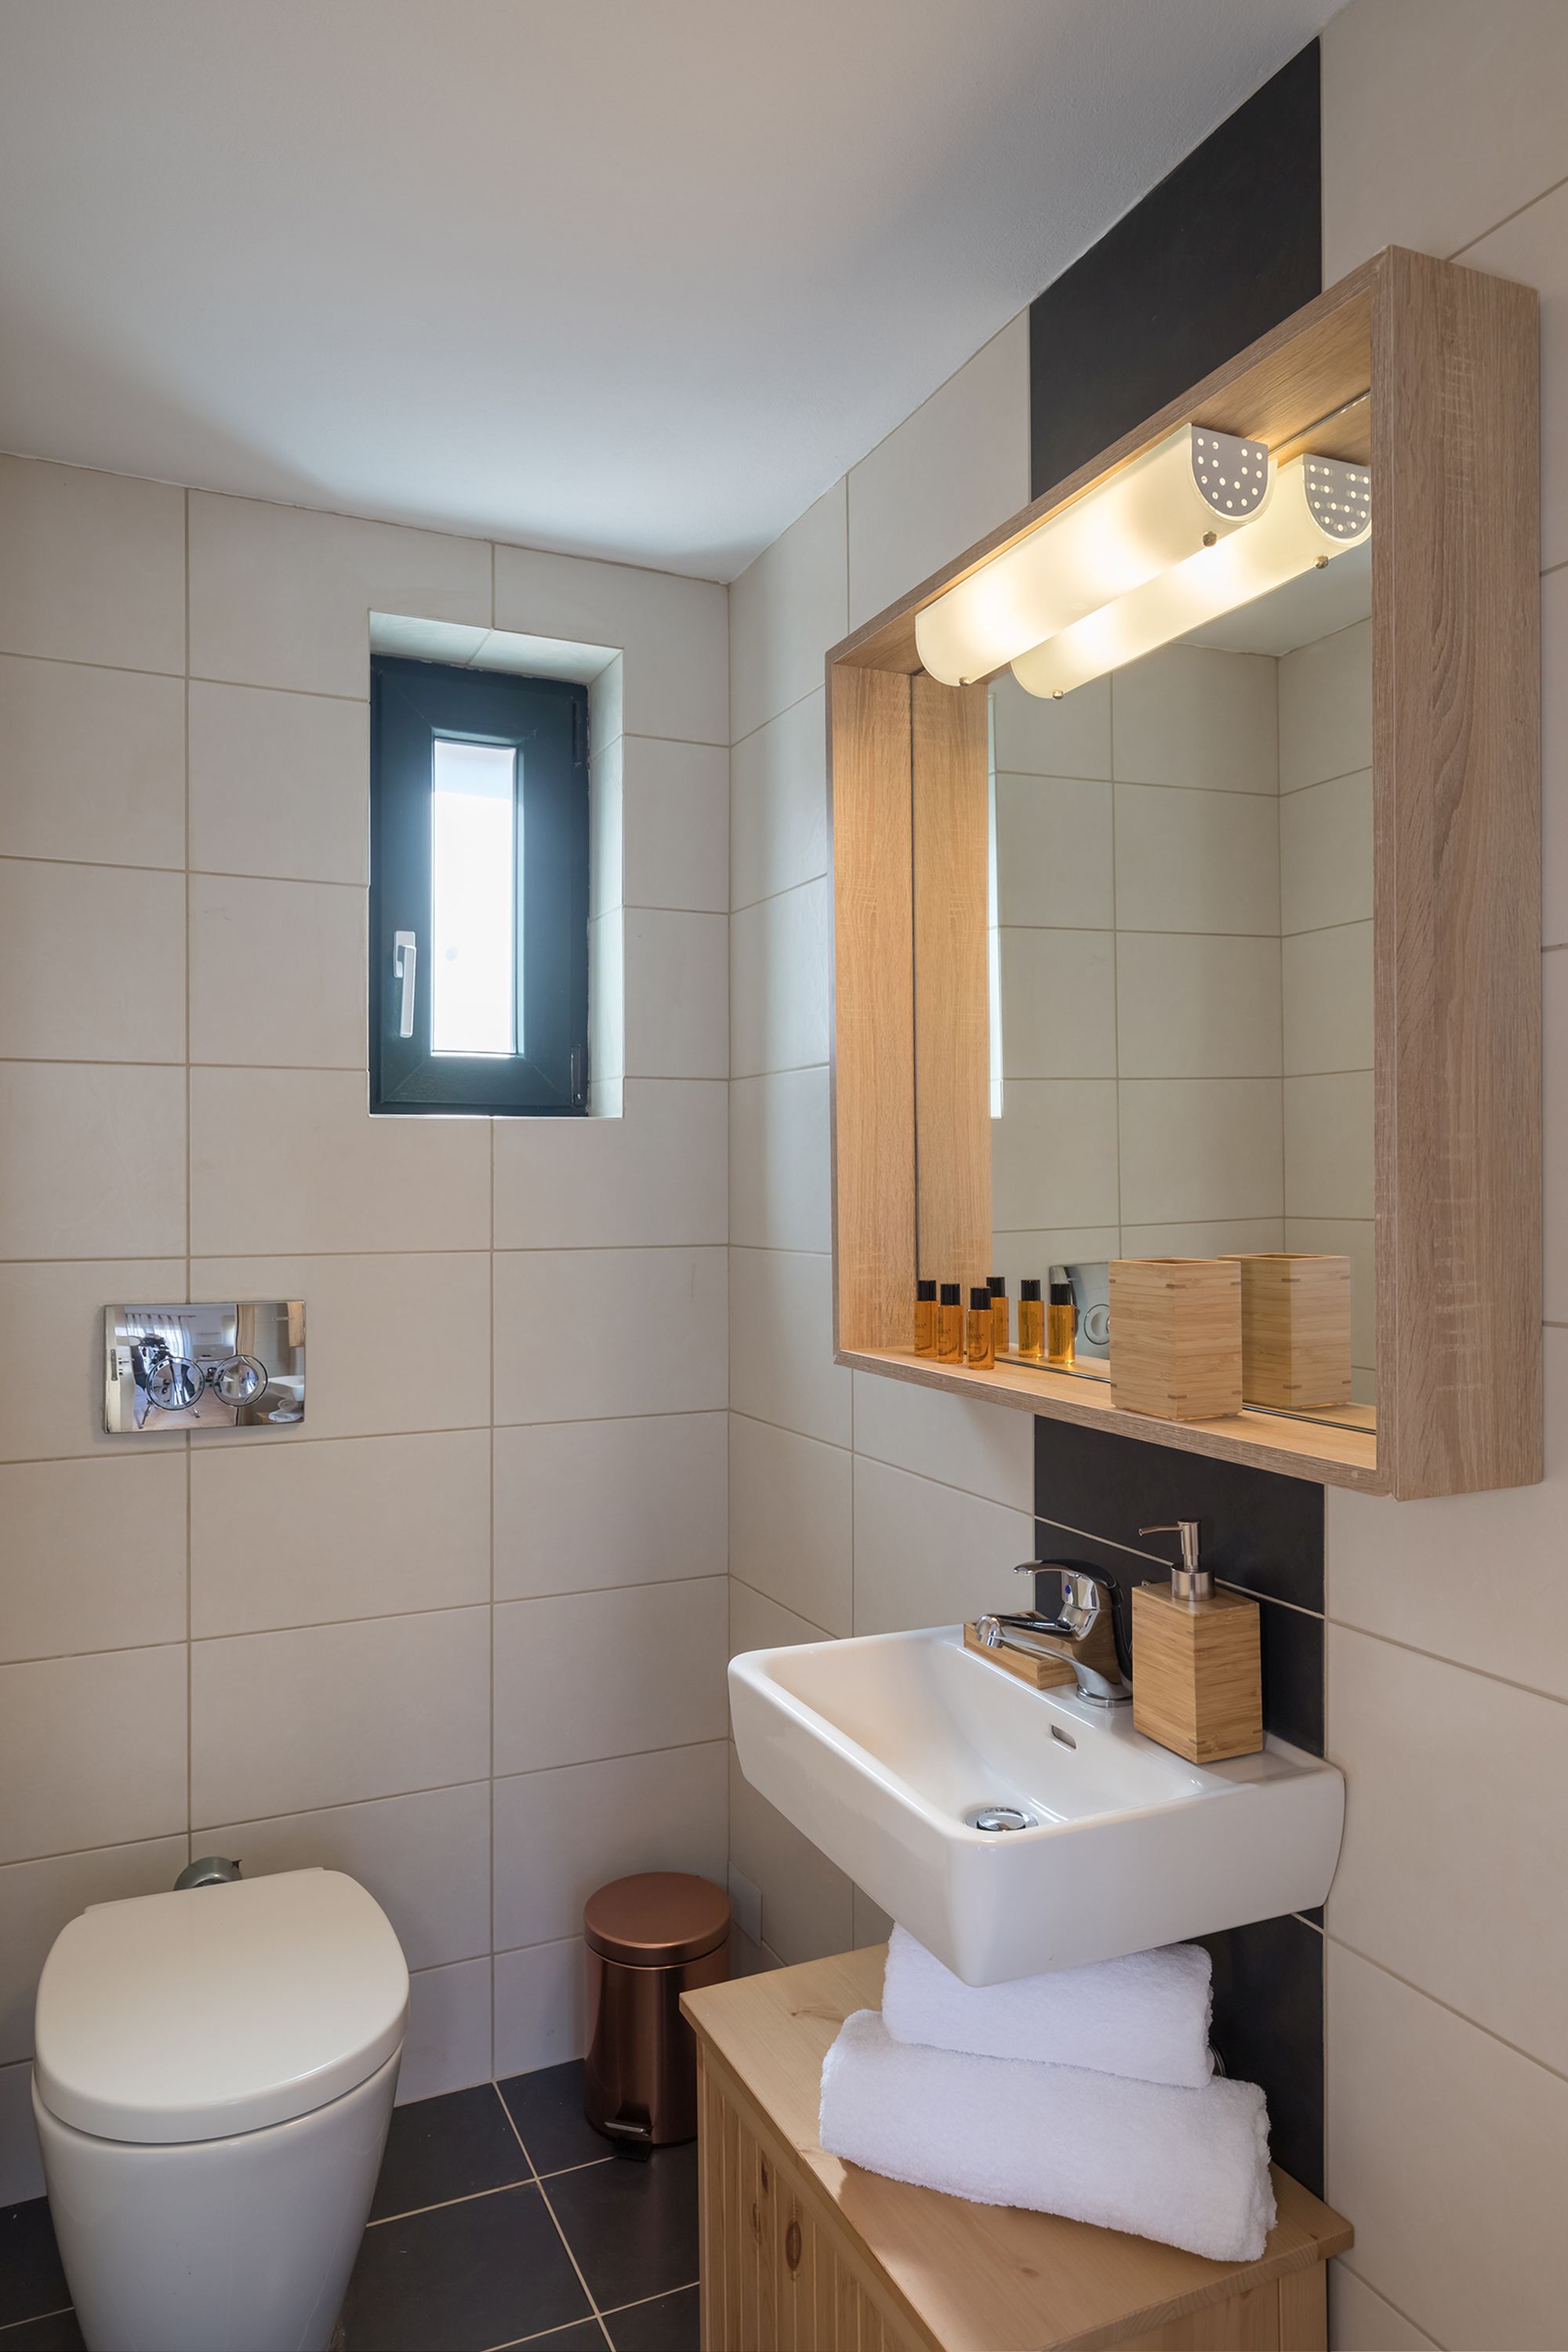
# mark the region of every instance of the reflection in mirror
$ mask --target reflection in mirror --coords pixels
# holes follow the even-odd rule
[[[109,1434],[159,1433],[192,1429],[299,1425],[305,1417],[305,1311],[302,1300],[285,1301],[116,1305],[104,1309],[105,1368],[104,1428]]]
[[[1350,1409],[1338,1385],[1321,1417],[1369,1427],[1374,1398],[1370,542],[1189,635],[1054,700],[1033,698],[1005,672],[992,686],[992,1211],[994,1263],[1016,1300],[1021,1277],[1071,1281],[1079,1310],[1075,1370],[1104,1381],[1106,1261],[1120,1256],[1321,1254],[1350,1262]]]

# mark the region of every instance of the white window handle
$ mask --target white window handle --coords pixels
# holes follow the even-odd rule
[[[416,937],[413,930],[399,930],[394,933],[394,977],[401,982],[398,1035],[403,1038],[412,1037],[414,1031],[417,947]]]

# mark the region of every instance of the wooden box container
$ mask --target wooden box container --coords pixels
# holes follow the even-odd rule
[[[1351,1270],[1348,1256],[1299,1254],[1245,1254],[1237,1255],[1242,1288],[1243,1388],[1247,1402],[1287,1410],[1347,1405],[1351,1399]]]
[[[1257,1602],[1222,1589],[1191,1603],[1173,1599],[1170,1584],[1143,1584],[1132,1591],[1132,1698],[1134,1727],[1191,1761],[1205,1764],[1256,1752],[1262,1748],[1259,1609]]]
[[[1150,1258],[1112,1260],[1110,1265],[1110,1371],[1113,1400],[1118,1408],[1186,1423],[1237,1413],[1242,1402],[1241,1276],[1237,1259]]]

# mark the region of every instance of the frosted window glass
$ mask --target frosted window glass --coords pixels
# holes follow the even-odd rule
[[[516,752],[513,748],[437,738],[434,744],[431,816],[432,1049],[436,1054],[510,1055],[517,1050],[518,1011],[516,975]]]

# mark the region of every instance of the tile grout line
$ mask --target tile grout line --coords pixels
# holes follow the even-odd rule
[[[614,2348],[595,2300],[548,2195],[509,2105],[497,2085],[493,2086],[512,2133],[531,2168],[543,2204],[590,2306],[590,2312],[598,2324],[611,2352]]]
[[[1421,1999],[1430,2001],[1435,2006],[1558,2082],[1568,2084],[1568,2073],[1518,2043],[1457,2006],[1355,1945],[1324,1925],[1325,1946],[1333,1945],[1383,1973]]]
[[[1386,2304],[1409,2326],[1426,2337],[1438,2352],[1443,2352],[1438,2341],[1379,2287],[1351,2264],[1345,2254],[1333,2258],[1343,2264],[1350,2275],[1355,2277],[1359,2283]]]

